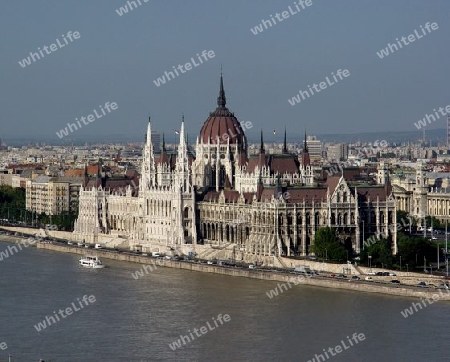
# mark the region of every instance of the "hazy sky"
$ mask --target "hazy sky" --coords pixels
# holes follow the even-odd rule
[[[0,137],[37,136],[59,141],[55,132],[108,102],[117,102],[118,109],[70,134],[69,138],[81,138],[85,135],[118,134],[145,134],[148,114],[152,116],[154,129],[172,135],[179,126],[183,111],[189,133],[197,133],[209,114],[216,106],[221,63],[223,67],[227,105],[241,121],[251,121],[255,127],[246,133],[253,139],[262,127],[269,134],[274,127],[280,136],[285,124],[291,137],[307,129],[309,133],[352,133],[372,131],[412,131],[416,122],[437,107],[450,105],[449,73],[450,0],[382,0],[376,1],[346,0],[312,0],[312,5],[257,35],[249,30],[274,15],[295,7],[294,1],[251,1],[235,0],[149,1],[120,17],[115,10],[126,4],[126,0],[65,1],[3,0],[0,16],[1,58]],[[339,69],[349,69],[350,76],[293,107],[287,101],[314,83],[320,83]],[[376,53],[398,38],[410,35],[428,22],[438,22],[438,29],[380,60]],[[152,82],[179,64],[184,64],[203,50],[213,50],[216,56],[159,87]],[[23,68],[17,63],[42,47],[63,39],[68,31],[79,31],[80,38]],[[426,127],[440,128],[445,125],[442,119]]]

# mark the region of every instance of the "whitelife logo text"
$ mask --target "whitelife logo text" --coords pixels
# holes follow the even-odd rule
[[[42,50],[38,47],[39,54],[37,53],[30,52],[30,56],[17,63],[23,68],[27,66],[27,65],[31,65],[31,59],[34,62],[42,58],[44,58],[45,54],[50,54],[63,47],[71,43],[75,40],[79,39],[81,36],[78,31],[73,32],[69,31],[66,36],[62,35],[63,41],[66,44],[61,44],[60,39],[55,39],[58,46],[54,43],[49,46],[43,46]],[[67,37],[70,41],[70,43],[68,42]],[[43,49],[45,52],[44,54]]]

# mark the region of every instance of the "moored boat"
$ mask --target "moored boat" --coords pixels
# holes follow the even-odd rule
[[[80,259],[79,262],[80,265],[87,268],[104,268],[105,266],[97,256],[87,255],[86,256]]]

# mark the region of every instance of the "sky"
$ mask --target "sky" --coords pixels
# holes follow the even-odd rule
[[[310,6],[255,35],[249,30],[278,13],[296,9],[294,1],[246,1],[238,0],[146,1],[121,16],[115,10],[128,4],[126,0],[66,1],[7,0],[3,2],[0,14],[1,75],[0,90],[0,137],[39,137],[59,141],[56,132],[83,116],[87,117],[107,102],[116,102],[119,108],[69,134],[65,139],[69,140],[108,134],[145,135],[147,120],[151,115],[153,129],[170,137],[180,128],[181,116],[185,115],[185,127],[190,135],[198,134],[210,111],[215,110],[219,88],[220,70],[222,65],[228,107],[241,122],[251,121],[254,127],[246,131],[248,138],[257,137],[261,129],[270,135],[275,128],[280,138],[285,126],[290,140],[301,136],[306,128],[308,134],[415,131],[414,123],[437,108],[450,105],[448,78],[450,24],[447,20],[450,8],[449,0],[385,0],[373,1],[349,0],[313,0]],[[213,50],[215,56],[158,87],[153,81],[179,64],[184,64],[204,50]],[[437,29],[381,59],[376,53],[397,39],[412,34],[427,22],[439,24]],[[287,101],[309,86],[323,81],[339,70],[349,70],[350,75],[293,106]],[[80,37],[22,68],[18,62],[58,40],[63,44],[68,31],[79,31]],[[445,127],[442,119],[428,125],[428,129]]]

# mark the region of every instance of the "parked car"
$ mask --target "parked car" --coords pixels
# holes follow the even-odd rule
[[[441,283],[438,287],[438,289],[444,289],[448,290],[449,289],[449,285],[445,283]]]
[[[376,274],[377,273],[372,271],[367,273],[369,275],[375,276]]]
[[[389,276],[395,276],[397,275],[393,272],[389,272]]]
[[[390,281],[392,282],[390,283],[396,284],[400,284],[400,281],[395,279]]]
[[[350,281],[356,281],[360,280],[360,277],[359,277],[355,275],[356,276],[352,276],[349,280]]]
[[[422,287],[426,287],[427,286],[425,282],[421,281],[419,282],[418,282],[417,286]]]
[[[339,274],[337,277],[337,279],[346,279],[346,276],[343,274]]]
[[[254,269],[255,267],[255,265],[253,264],[251,264],[247,267],[250,269]]]
[[[383,272],[376,272],[376,274],[374,275],[379,276],[383,276]]]
[[[366,276],[365,279],[367,281],[373,281],[373,278],[369,276]]]

